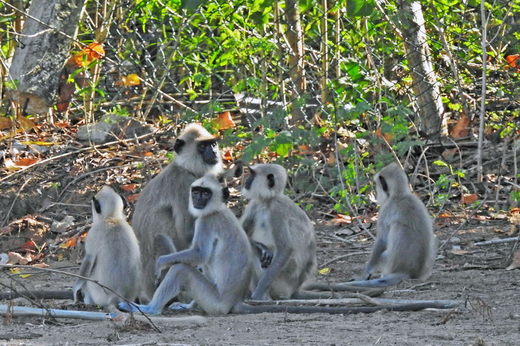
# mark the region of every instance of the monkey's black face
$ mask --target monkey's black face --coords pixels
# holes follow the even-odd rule
[[[101,205],[99,201],[94,197],[92,197],[92,201],[94,206],[95,211],[99,214],[101,214]]]
[[[381,176],[379,176],[379,181],[383,190],[387,195],[389,194],[389,190],[388,185],[385,178]]]
[[[256,176],[256,172],[250,168],[249,169],[249,175],[244,184],[244,188],[247,190],[250,190],[252,184]]]
[[[208,203],[211,199],[213,194],[211,190],[212,189],[202,187],[200,186],[194,186],[196,187],[192,187],[191,191],[192,203],[194,208],[199,209],[204,209]]]
[[[214,138],[209,140],[201,141],[197,143],[197,150],[200,155],[201,155],[203,162],[210,165],[214,165],[218,163],[218,149],[217,142]]]

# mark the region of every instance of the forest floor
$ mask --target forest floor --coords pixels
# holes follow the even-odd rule
[[[290,344],[395,345],[520,345],[520,269],[506,270],[511,261],[515,242],[476,247],[475,242],[517,234],[505,215],[493,215],[472,211],[456,213],[436,220],[436,230],[441,246],[432,276],[424,283],[406,282],[385,292],[383,297],[405,299],[449,299],[461,301],[460,306],[454,309],[397,312],[381,311],[373,313],[344,315],[271,313],[209,317],[203,326],[176,326],[170,323],[157,322],[158,331],[144,324],[122,326],[118,323],[35,317],[2,316],[0,327],[0,344],[19,345],[64,344],[147,344],[195,344],[280,345]],[[82,151],[81,147],[72,147],[46,156],[54,158],[28,169],[0,176],[1,194],[0,201],[0,253],[17,252],[31,263],[43,263],[52,268],[77,273],[82,254],[79,246],[74,244],[79,234],[88,230],[90,213],[88,201],[102,184],[118,183],[128,201],[141,187],[133,185],[135,181],[147,182],[157,171],[165,159],[155,159],[158,150],[164,152],[170,148],[153,143],[142,143],[138,146],[120,144]],[[318,266],[330,269],[319,275],[319,281],[345,281],[360,273],[367,258],[372,243],[366,233],[357,230],[355,224],[331,224],[325,213],[316,208],[311,215],[316,224]],[[0,273],[1,291],[6,291],[5,285],[38,290],[47,290],[71,287],[75,279],[70,276],[24,269],[22,275],[3,269]],[[78,309],[68,300],[44,300],[42,304],[49,308]],[[75,216],[73,223],[62,229],[57,222],[69,215]],[[37,306],[25,298],[11,300],[13,305]],[[167,316],[186,315],[191,313],[178,314],[167,312]],[[234,210],[239,213],[240,203],[235,203]],[[366,223],[373,232],[375,224]]]

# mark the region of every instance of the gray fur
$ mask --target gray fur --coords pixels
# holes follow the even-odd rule
[[[196,218],[193,242],[189,249],[162,256],[158,258],[156,265],[156,275],[161,275],[162,271],[170,267],[164,279],[157,289],[150,303],[143,310],[152,313],[159,313],[168,302],[179,294],[182,289],[195,300],[198,306],[208,314],[228,314],[236,304],[243,301],[247,294],[251,277],[251,269],[252,251],[248,239],[235,216],[225,205],[222,199],[222,189],[215,176],[207,175],[195,181],[192,186],[203,186],[211,189],[213,193],[211,200],[203,210],[193,208],[190,196],[190,210]],[[197,269],[197,265],[202,268],[202,273]]]
[[[367,278],[379,270],[383,278],[390,275],[399,276],[403,279],[407,278],[424,280],[429,276],[436,256],[437,242],[433,230],[432,219],[422,201],[412,193],[409,187],[408,180],[404,172],[396,163],[392,163],[381,170],[374,178],[376,185],[377,199],[381,206],[377,226],[377,235],[368,264],[365,270],[365,277]],[[388,190],[385,191],[381,182],[381,177],[386,181]]]
[[[143,300],[148,300],[154,292],[155,287],[154,266],[157,256],[161,254],[156,251],[157,236],[166,235],[172,239],[177,250],[183,250],[189,247],[193,236],[194,228],[194,218],[188,211],[189,190],[192,183],[205,174],[211,172],[217,174],[221,172],[222,165],[218,154],[219,161],[213,165],[205,164],[196,150],[197,141],[214,138],[202,126],[195,124],[189,124],[178,138],[184,140],[185,144],[182,150],[168,166],[148,183],[141,192],[137,202],[132,220],[132,224],[139,240],[143,257],[144,286],[144,293]]]
[[[93,224],[87,236],[85,247],[85,256],[78,274],[97,281],[101,284],[110,288],[129,301],[133,301],[138,295],[140,286],[141,260],[138,242],[133,230],[126,220],[123,214],[123,201],[109,186],[104,186],[95,196],[101,208],[100,214],[94,209],[94,202],[92,207],[93,219]],[[82,291],[85,303],[103,306],[109,310],[115,309],[115,304],[123,299],[113,293],[90,281],[78,279],[73,287],[74,297],[76,301],[78,290]]]
[[[316,271],[316,247],[314,230],[311,222],[307,215],[289,198],[283,194],[287,178],[286,170],[281,166],[274,164],[258,164],[250,167],[256,174],[249,189],[243,188],[241,193],[250,200],[241,219],[242,226],[252,241],[261,243],[268,247],[273,253],[272,263],[266,268],[261,268],[259,259],[254,261],[254,274],[252,299],[262,299],[271,298],[275,299],[296,298],[300,296],[302,284],[313,278]],[[269,173],[273,175],[275,183],[273,187],[269,187],[267,177]]]

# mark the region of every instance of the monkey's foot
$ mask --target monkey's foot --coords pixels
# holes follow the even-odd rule
[[[123,311],[130,312],[141,312],[152,315],[158,315],[162,312],[161,311],[156,309],[152,306],[148,305],[137,304],[133,304],[125,302],[121,302],[119,303],[118,304],[118,308]]]
[[[189,303],[182,303],[176,302],[172,303],[169,307],[170,310],[177,311],[187,311],[193,309],[195,305],[195,301],[193,300]]]

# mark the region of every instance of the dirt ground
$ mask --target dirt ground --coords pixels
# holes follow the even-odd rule
[[[490,237],[493,233],[509,227],[502,222],[479,222],[458,231],[452,240],[443,245],[432,276],[426,283],[406,283],[385,293],[384,297],[416,299],[455,299],[461,302],[460,307],[452,310],[428,310],[413,312],[396,312],[380,311],[375,313],[343,315],[266,313],[253,315],[232,315],[208,318],[203,326],[176,326],[171,324],[158,323],[161,333],[141,324],[138,328],[118,325],[112,322],[97,322],[61,319],[54,321],[37,317],[4,317],[0,329],[0,344],[18,345],[65,344],[101,345],[106,344],[221,344],[254,345],[315,344],[368,345],[520,345],[520,270],[505,270],[513,243],[476,247],[473,243]],[[328,265],[330,273],[319,278],[334,281],[349,278],[359,272],[368,255],[369,246],[338,241],[334,235],[342,232],[340,227],[318,227],[319,248],[318,253],[319,262],[323,263],[343,255],[352,254]],[[23,280],[27,287],[44,290],[70,286],[74,278],[48,273],[38,273]],[[78,267],[71,262],[50,262],[51,267],[76,272]],[[48,307],[76,309],[70,301],[47,301],[43,302]],[[437,231],[442,244],[453,231],[453,227],[446,226]],[[23,298],[14,299],[14,305],[34,306]],[[2,275],[1,280],[6,283],[6,276]]]
[[[436,230],[441,246],[433,274],[426,283],[406,282],[384,293],[383,297],[406,299],[449,299],[461,301],[460,307],[452,310],[428,310],[412,312],[396,312],[380,311],[375,313],[342,315],[268,313],[252,315],[235,315],[208,317],[203,326],[182,326],[158,322],[159,332],[146,325],[122,326],[109,321],[97,322],[82,320],[5,316],[0,317],[0,344],[16,345],[71,344],[99,345],[110,344],[152,345],[161,344],[222,344],[245,345],[325,344],[334,345],[520,345],[520,269],[504,270],[510,263],[515,243],[475,246],[475,242],[518,234],[504,216],[492,216],[481,211],[441,218],[436,221]],[[66,240],[88,230],[90,217],[89,198],[104,184],[118,184],[132,189],[119,191],[128,201],[164,164],[167,151],[172,149],[159,140],[134,144],[102,147],[92,150],[79,146],[67,146],[47,155],[50,159],[28,170],[0,178],[0,253],[22,250],[29,239],[38,245],[31,250],[33,255],[42,254],[32,263],[46,263],[52,268],[77,273],[82,254],[78,247],[60,247]],[[365,233],[359,233],[355,224],[328,225],[330,206],[304,195],[306,204],[315,204],[311,218],[315,220],[318,245],[317,253],[319,266],[329,268],[330,272],[317,276],[322,281],[345,281],[360,273],[369,253],[372,242]],[[71,287],[74,277],[25,269],[22,274],[32,274],[26,277],[1,269],[0,274],[0,291],[6,291],[5,285],[13,285],[18,290],[28,289],[47,290]],[[66,300],[46,300],[38,303],[50,308],[75,309],[82,308]],[[66,216],[74,216],[73,225],[65,230],[53,229],[56,221],[62,220]],[[36,303],[18,297],[11,304],[36,307]],[[238,201],[234,209],[242,209]],[[172,311],[167,316],[176,316]]]

